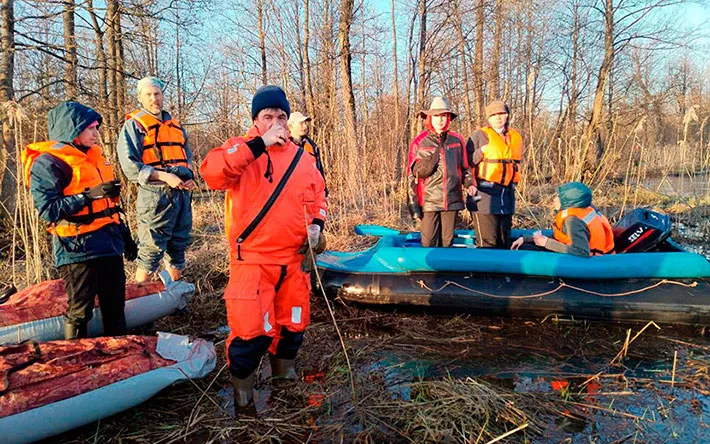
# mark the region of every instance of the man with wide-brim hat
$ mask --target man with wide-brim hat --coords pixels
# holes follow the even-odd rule
[[[458,116],[451,109],[448,101],[442,97],[434,97],[428,109],[420,111],[420,117],[425,119],[425,130],[414,139],[410,145],[408,159],[409,207],[414,220],[421,220],[421,241],[423,247],[447,247],[452,245],[457,212],[464,208],[462,185],[467,187],[472,186],[472,180],[466,155],[464,139],[461,135],[449,130],[450,124]]]
[[[325,175],[320,150],[314,141],[308,137],[310,130],[310,124],[313,118],[297,111],[290,114],[287,124],[291,139],[294,144],[301,147],[314,158],[317,168],[320,172],[325,181]],[[327,185],[325,191],[327,196],[328,192]]]
[[[512,226],[512,217],[515,212],[515,188],[521,177],[520,169],[523,150],[523,141],[520,133],[509,127],[510,113],[508,105],[504,101],[496,100],[487,104],[485,110],[488,124],[477,130],[469,137],[466,145],[467,155],[470,160],[477,185],[477,193],[480,198],[473,216],[477,247],[508,249],[511,245],[510,234]]]
[[[420,117],[425,120],[429,116],[445,114],[449,114],[451,122],[459,116],[452,111],[450,106],[448,100],[442,97],[435,97],[432,101],[430,105],[429,109],[423,110],[420,111]]]

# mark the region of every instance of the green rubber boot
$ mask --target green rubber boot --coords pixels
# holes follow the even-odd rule
[[[270,359],[272,374],[272,379],[281,380],[292,381],[296,381],[297,377],[297,374],[295,370],[295,359],[285,359],[270,355]]]
[[[87,329],[87,324],[76,324],[65,321],[64,328],[64,337],[66,340],[82,338],[88,338]]]
[[[234,376],[231,377],[234,393],[234,398],[235,412],[236,416],[242,415],[255,416],[256,412],[254,404],[254,397],[253,393],[255,381],[256,370],[244,379],[238,378]]]

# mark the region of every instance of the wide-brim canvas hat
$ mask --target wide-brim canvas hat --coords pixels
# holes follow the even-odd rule
[[[432,101],[428,110],[424,110],[420,111],[420,117],[425,118],[430,115],[437,115],[446,113],[450,114],[452,121],[457,117],[457,114],[452,111],[449,104],[448,100],[442,97],[435,97]]]

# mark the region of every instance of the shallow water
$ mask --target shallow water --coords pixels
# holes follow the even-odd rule
[[[667,326],[647,328],[629,347],[625,358],[613,359],[622,348],[629,328],[633,337],[644,324],[550,323],[526,322],[514,319],[470,318],[470,322],[480,327],[480,337],[459,343],[461,332],[455,328],[450,331],[451,344],[442,345],[447,329],[432,331],[431,342],[420,336],[409,342],[404,331],[387,333],[393,339],[382,346],[379,326],[372,325],[356,328],[357,344],[350,345],[353,350],[375,348],[374,352],[357,360],[354,368],[357,375],[377,375],[392,401],[413,402],[412,384],[423,381],[463,381],[470,378],[517,393],[538,397],[546,403],[556,399],[561,407],[558,414],[546,418],[543,434],[512,437],[506,442],[519,442],[529,438],[534,442],[604,443],[627,439],[631,442],[710,442],[710,401],[707,371],[710,360],[710,342],[701,329]],[[432,317],[410,317],[411,322],[429,323]],[[441,316],[438,321],[444,325],[453,318]],[[329,424],[329,418],[320,417],[321,424]]]
[[[710,172],[699,172],[691,175],[687,174],[671,175],[664,177],[655,177],[647,179],[644,186],[650,190],[656,192],[669,196],[684,197],[688,198],[693,197],[701,199],[710,195]]]

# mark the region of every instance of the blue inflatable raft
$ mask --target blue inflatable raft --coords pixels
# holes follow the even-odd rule
[[[0,375],[4,377],[0,389],[0,443],[23,444],[50,437],[118,413],[144,402],[162,390],[176,383],[190,379],[204,377],[216,367],[216,353],[212,343],[202,339],[191,340],[187,337],[168,333],[158,333],[157,346],[148,346],[145,337],[130,336],[35,343],[25,343],[18,346],[0,347]],[[117,381],[103,385],[103,379],[111,376]],[[87,387],[97,387],[89,390],[83,390]],[[17,361],[22,356],[26,361]]]
[[[330,296],[357,303],[387,305],[425,306],[487,315],[521,317],[544,317],[549,315],[606,320],[629,320],[692,324],[710,324],[710,262],[700,255],[683,251],[629,253],[585,258],[551,252],[519,250],[515,251],[474,248],[475,233],[470,230],[457,230],[453,248],[421,248],[419,233],[399,231],[375,225],[359,225],[356,234],[382,236],[374,246],[362,252],[326,252],[318,256],[318,266],[323,287]],[[512,238],[532,233],[528,230],[513,230]]]

